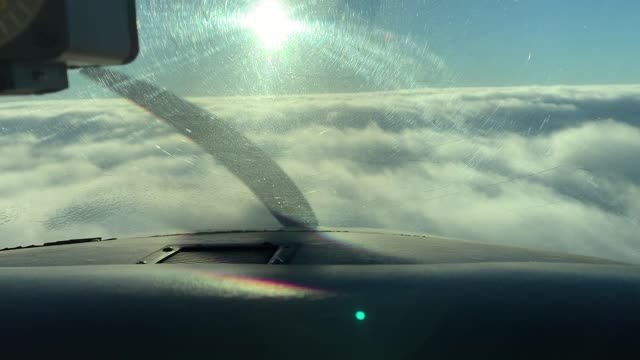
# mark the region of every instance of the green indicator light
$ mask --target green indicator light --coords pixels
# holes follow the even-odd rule
[[[365,320],[366,316],[366,315],[364,311],[357,311],[355,314],[356,319],[360,321],[361,321]]]

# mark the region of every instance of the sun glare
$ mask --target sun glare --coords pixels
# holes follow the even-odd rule
[[[284,6],[279,0],[260,0],[254,8],[247,14],[241,18],[240,25],[253,31],[262,45],[267,49],[274,50],[280,49],[285,43],[291,34],[303,30],[303,24],[299,22],[292,20]]]

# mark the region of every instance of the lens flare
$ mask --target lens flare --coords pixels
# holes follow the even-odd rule
[[[189,274],[196,274],[201,281],[202,286],[208,289],[215,289],[219,290],[218,295],[231,297],[244,298],[321,298],[335,296],[331,291],[314,288],[298,284],[285,282],[280,280],[228,274],[206,270],[196,271]]]

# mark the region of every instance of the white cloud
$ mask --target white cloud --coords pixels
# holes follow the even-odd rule
[[[268,98],[221,97],[192,99],[250,137],[285,169],[307,196],[322,226],[377,227],[496,243],[640,261],[640,167],[635,165],[640,155],[640,86],[548,87],[441,89],[410,90],[384,93],[330,94]],[[211,157],[167,125],[123,100],[3,102],[0,106],[0,246],[24,245],[72,237],[113,236],[206,230],[275,228],[279,225],[249,191]]]

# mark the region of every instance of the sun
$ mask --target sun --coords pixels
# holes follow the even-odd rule
[[[251,29],[255,34],[263,47],[269,50],[277,50],[283,47],[290,35],[296,32],[302,31],[304,27],[302,23],[291,19],[288,12],[279,0],[260,0],[257,4],[250,12],[240,18],[240,25],[244,28]]]

